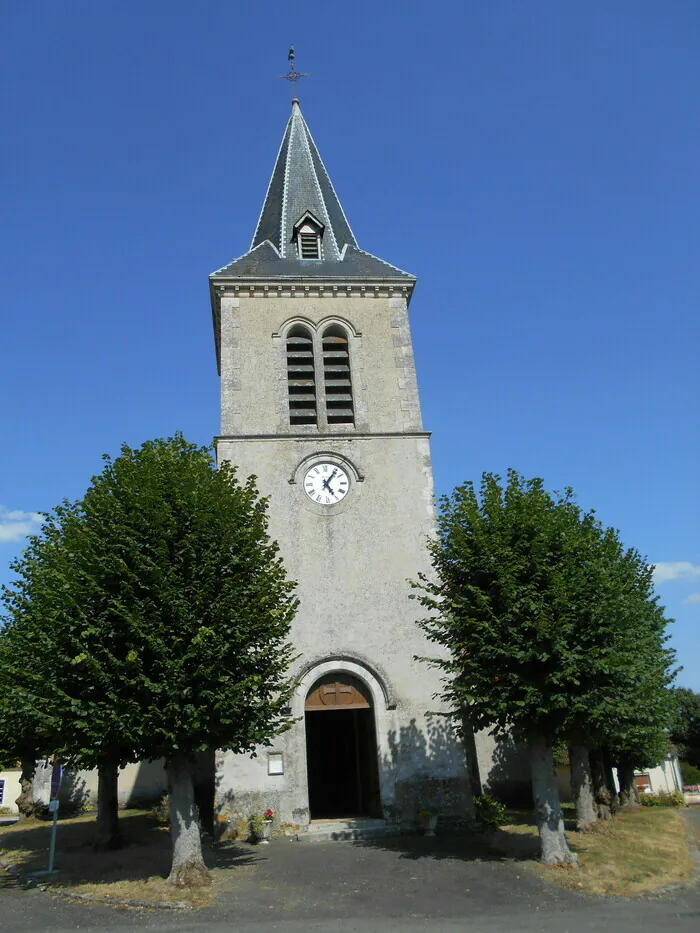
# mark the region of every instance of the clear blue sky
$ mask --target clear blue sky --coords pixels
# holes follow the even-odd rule
[[[218,432],[218,394],[206,275],[248,248],[289,110],[289,87],[282,80],[289,43],[296,45],[303,111],[362,247],[419,276],[411,313],[425,424],[432,432],[437,492],[509,465],[556,488],[572,485],[586,506],[662,568],[657,589],[670,615],[684,683],[700,691],[699,382],[698,376],[700,7],[696,0],[442,2],[264,3],[80,0],[61,3],[0,1],[0,103],[3,134],[0,161],[3,446],[0,479],[0,580],[37,511],[81,495],[105,452],[178,430],[205,444]]]

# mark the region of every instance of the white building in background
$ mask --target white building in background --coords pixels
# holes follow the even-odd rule
[[[119,770],[118,795],[118,803],[121,808],[151,806],[166,792],[167,782],[162,760],[155,760],[128,764]],[[98,770],[76,770],[64,769],[59,798],[63,805],[77,811],[86,806],[96,806],[98,793]],[[51,777],[52,765],[46,761],[38,762],[33,782],[33,795],[37,802],[48,805],[50,799]],[[19,794],[19,784],[15,797]]]
[[[21,789],[20,784],[20,778],[21,770],[17,768],[0,771],[0,810],[9,810],[11,814],[17,814],[18,810],[15,800],[19,797]]]
[[[669,794],[677,792],[683,793],[683,783],[678,756],[673,753],[666,756],[657,766],[643,770],[635,771],[635,783],[640,794]],[[572,801],[572,796],[570,782],[570,769],[567,765],[558,769],[557,774],[557,781],[561,799],[565,801]],[[619,787],[616,769],[613,769],[613,774],[618,791]]]
[[[655,767],[635,772],[635,780],[639,793],[654,793],[652,794],[683,792],[683,781],[678,756],[674,753],[668,755],[660,764]]]

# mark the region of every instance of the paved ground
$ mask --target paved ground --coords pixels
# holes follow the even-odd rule
[[[334,933],[413,933],[417,931],[488,933],[503,931],[578,933],[615,929],[615,933],[638,933],[644,931],[690,933],[700,931],[700,891],[696,886],[662,898],[629,901],[580,896],[545,885],[516,862],[506,862],[480,847],[456,838],[402,838],[361,843],[295,843],[286,839],[275,840],[266,848],[241,846],[231,850],[231,863],[236,866],[236,885],[208,910],[181,912],[104,908],[68,902],[37,891],[26,891],[6,877],[0,881],[0,931],[5,932],[89,930],[110,933],[134,929],[159,930],[169,933],[236,931],[243,933],[307,933],[332,929]],[[689,816],[700,827],[700,809]]]

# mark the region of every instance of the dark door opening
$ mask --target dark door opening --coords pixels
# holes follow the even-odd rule
[[[373,709],[369,708],[335,708],[331,710],[307,711],[305,717],[310,817],[314,819],[372,816],[381,816],[379,793],[376,739]]]

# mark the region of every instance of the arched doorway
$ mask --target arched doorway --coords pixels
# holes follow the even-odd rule
[[[305,705],[306,742],[310,819],[324,819],[381,815],[380,805],[375,720],[370,691],[360,680],[348,674],[336,672],[324,676],[314,684],[308,694]]]

